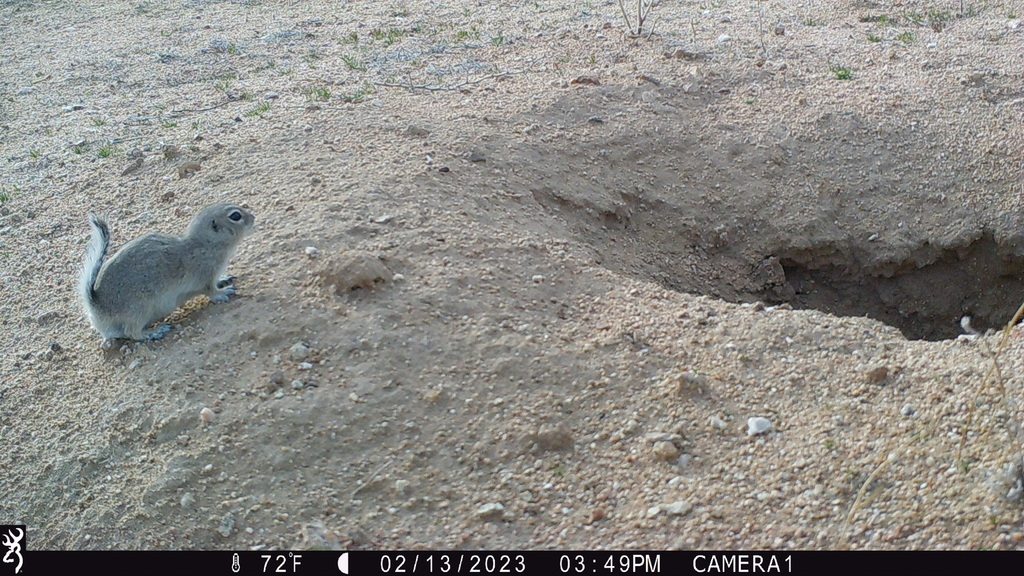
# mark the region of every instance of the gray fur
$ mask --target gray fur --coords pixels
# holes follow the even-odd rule
[[[104,262],[109,243],[109,229],[102,219],[91,215],[92,236],[81,273],[79,291],[92,326],[100,333],[107,347],[112,339],[157,340],[166,335],[171,326],[163,323],[147,331],[148,326],[165,317],[193,297],[204,294],[216,303],[225,302],[236,290],[223,275],[238,244],[252,229],[254,218],[251,213],[234,204],[221,203],[204,208],[191,221],[183,237],[151,233],[130,241]],[[240,219],[232,221],[229,216],[237,211]]]

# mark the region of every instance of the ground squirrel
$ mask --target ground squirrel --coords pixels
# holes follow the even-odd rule
[[[193,218],[183,237],[151,233],[126,243],[104,263],[109,244],[109,230],[106,221],[92,214],[88,219],[92,227],[92,237],[84,259],[79,288],[86,312],[92,325],[104,339],[104,347],[109,347],[114,339],[159,340],[171,330],[171,326],[165,322],[147,330],[148,326],[165,317],[191,298],[204,293],[215,303],[226,302],[235,291],[232,284],[234,277],[223,275],[240,240],[252,231],[255,216],[235,204],[221,203],[206,207]]]

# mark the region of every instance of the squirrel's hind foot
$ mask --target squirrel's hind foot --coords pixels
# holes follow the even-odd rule
[[[159,324],[152,329],[143,333],[145,340],[152,341],[160,340],[166,336],[172,329],[172,326],[168,323],[164,322]]]

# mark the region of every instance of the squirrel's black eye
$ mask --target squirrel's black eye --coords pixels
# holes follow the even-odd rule
[[[234,210],[229,214],[228,218],[233,221],[237,221],[241,220],[242,216],[240,211],[236,210]]]

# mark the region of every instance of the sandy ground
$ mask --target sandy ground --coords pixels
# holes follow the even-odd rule
[[[24,1],[0,1],[0,287],[0,521],[28,524],[33,548],[728,548],[1024,549],[1024,344],[1018,331],[956,339],[964,314],[981,330],[1006,324],[1024,297],[1024,228],[1022,220],[1024,125],[1024,2],[660,1],[652,34],[629,37],[616,2],[496,2]],[[102,349],[74,294],[91,212],[107,216],[116,244],[150,231],[180,233],[198,208],[217,201],[240,202],[256,214],[256,228],[231,263],[240,295],[225,305],[189,305],[166,340]],[[751,417],[767,418],[771,429],[749,436]]]

